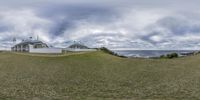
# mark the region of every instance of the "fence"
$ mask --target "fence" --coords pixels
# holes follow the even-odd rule
[[[98,51],[95,49],[78,49],[68,48],[63,49],[67,51],[78,52],[91,51]]]

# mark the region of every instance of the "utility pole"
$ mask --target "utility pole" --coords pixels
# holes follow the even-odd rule
[[[11,46],[11,51],[16,51],[15,50],[16,48],[15,47],[16,41],[16,37],[13,37],[13,41],[12,39],[13,43],[13,46]],[[12,50],[12,49],[13,49],[14,50]]]
[[[37,34],[37,39],[39,42],[39,36]]]

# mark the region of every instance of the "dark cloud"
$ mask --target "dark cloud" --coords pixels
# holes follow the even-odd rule
[[[86,5],[80,5],[58,4],[51,4],[53,5],[48,5],[37,8],[37,15],[43,18],[53,21],[53,24],[50,29],[49,32],[56,35],[61,35],[65,33],[67,31],[73,30],[79,27],[80,23],[83,24],[85,22],[93,24],[103,25],[113,21],[118,18],[119,15],[118,14],[115,10],[104,6]]]
[[[193,20],[189,19],[190,18],[185,19],[170,17],[166,17],[164,18],[159,20],[158,23],[159,26],[166,28],[172,32],[173,34],[180,35],[191,33],[200,33],[200,23],[198,23],[196,24]]]

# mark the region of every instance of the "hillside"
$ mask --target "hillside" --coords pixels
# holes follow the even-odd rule
[[[151,100],[195,100],[200,99],[200,55],[181,58],[173,59],[135,59],[121,58],[117,57],[99,51],[95,52],[77,54],[73,55],[59,56],[58,57],[54,56],[32,56],[24,54],[17,54],[6,52],[0,52],[0,99],[14,99],[25,100],[29,99],[42,100],[50,100],[54,99],[58,100],[79,99],[87,99],[91,100],[100,99],[118,100],[125,99],[142,100],[146,99]]]

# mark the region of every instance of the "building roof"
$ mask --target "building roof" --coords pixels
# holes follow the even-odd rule
[[[82,44],[76,43],[71,45],[67,48],[72,48],[85,49],[90,49],[88,47]]]
[[[36,44],[46,44],[41,41],[37,40],[25,40],[15,45],[29,44],[33,44],[31,45]]]

